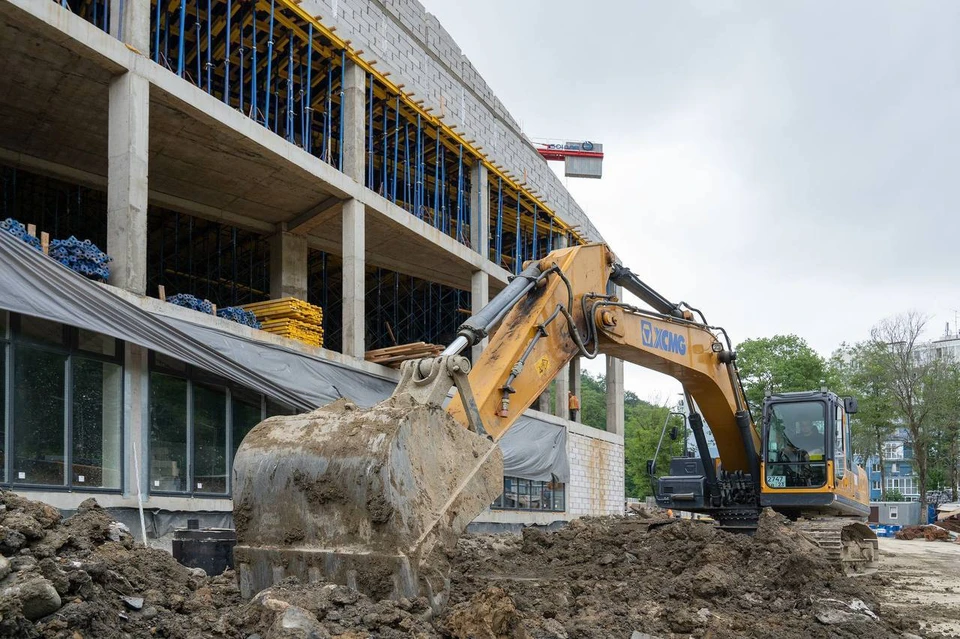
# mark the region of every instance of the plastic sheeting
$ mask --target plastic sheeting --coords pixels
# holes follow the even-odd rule
[[[388,397],[396,386],[394,382],[276,345],[253,340],[215,328],[145,311],[116,295],[108,289],[90,282],[5,232],[0,232],[0,309],[55,321],[122,339],[196,366],[301,410],[311,410],[342,397],[347,397],[361,406],[368,407]],[[566,429],[524,414],[499,442],[504,453],[505,475],[548,482],[553,477],[565,482],[570,478],[566,450]]]

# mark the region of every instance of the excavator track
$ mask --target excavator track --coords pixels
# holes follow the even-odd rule
[[[876,572],[878,565],[879,550],[877,536],[867,525],[858,520],[838,517],[834,518],[800,519],[794,523],[802,534],[825,551],[829,559],[839,564],[845,573],[850,576],[867,575]]]

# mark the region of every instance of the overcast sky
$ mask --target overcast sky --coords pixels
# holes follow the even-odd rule
[[[500,0],[420,0],[434,13],[531,137],[587,139],[605,144],[603,180],[568,180],[567,186],[623,261],[671,300],[684,300],[702,309],[710,322],[726,327],[734,341],[783,333],[797,333],[826,356],[843,341],[863,340],[878,319],[913,308],[931,315],[928,336],[939,337],[960,307],[960,275],[956,250],[960,237],[960,37],[960,2],[883,1],[797,2]],[[626,387],[644,397],[671,396],[680,389],[666,378],[628,365]]]

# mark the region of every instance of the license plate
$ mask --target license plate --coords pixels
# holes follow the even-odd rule
[[[775,475],[773,476],[767,476],[766,481],[767,485],[772,488],[786,488],[786,477],[782,475]]]

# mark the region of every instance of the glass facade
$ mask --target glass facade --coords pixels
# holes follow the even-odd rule
[[[119,489],[121,485],[123,449],[122,423],[123,385],[121,347],[116,339],[97,335],[99,349],[84,349],[84,336],[76,329],[45,320],[2,313],[0,318],[0,421],[3,431],[0,453],[3,483],[18,486],[106,489]]]
[[[555,481],[538,481],[506,476],[504,480],[504,493],[490,506],[496,510],[544,511],[551,512],[563,512],[565,508],[565,484]]]
[[[233,458],[244,436],[263,419],[266,407],[275,405],[258,394],[213,377],[196,368],[155,354],[151,359],[150,386],[150,436],[149,440],[150,478],[149,490],[154,493],[170,493],[209,496],[228,496],[231,490],[231,472]]]

